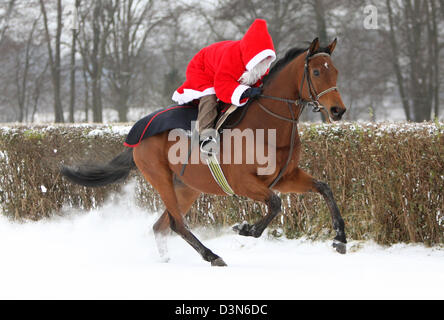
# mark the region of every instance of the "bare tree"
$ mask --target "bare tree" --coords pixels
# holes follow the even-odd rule
[[[207,23],[217,36],[216,41],[224,40],[228,36],[233,39],[240,38],[255,19],[262,18],[267,20],[268,28],[273,40],[274,46],[277,51],[288,49],[296,43],[300,43],[302,39],[308,41],[314,39],[305,38],[307,28],[311,28],[313,24],[304,24],[303,8],[305,7],[305,3],[300,1],[285,0],[269,1],[247,0],[219,0],[216,5],[213,12],[209,12],[207,8],[200,8],[200,14],[205,17]],[[235,33],[231,32],[227,26],[234,26]],[[315,34],[312,29],[310,33]]]
[[[182,69],[180,66],[180,60],[185,61],[188,54],[190,55],[194,54],[198,50],[197,48],[193,50],[193,45],[187,34],[181,27],[184,16],[191,13],[192,7],[178,6],[174,7],[170,6],[168,10],[170,18],[166,23],[166,32],[167,40],[169,45],[162,49],[167,65],[167,69],[164,75],[163,84],[163,93],[166,98],[165,101],[171,101],[171,97],[173,93],[185,79],[185,69],[186,65],[182,62]]]
[[[43,69],[37,76],[34,81],[34,88],[32,94],[30,98],[32,105],[32,109],[30,119],[31,122],[34,122],[35,115],[36,115],[39,102],[44,83],[44,81],[42,81],[44,78],[46,74],[49,65],[50,64],[46,63]]]
[[[184,1],[162,0],[136,0],[54,1],[42,0],[25,2],[12,0],[0,2],[0,58],[3,68],[0,77],[0,107],[3,121],[24,121],[41,118],[39,114],[49,106],[56,122],[64,122],[62,104],[69,104],[69,121],[74,121],[75,104],[84,99],[85,121],[103,122],[103,109],[109,107],[117,111],[119,121],[128,121],[130,108],[140,108],[140,112],[172,103],[171,95],[184,79],[186,68],[191,58],[202,48],[216,41],[240,39],[255,18],[266,18],[279,60],[290,47],[303,47],[317,36],[324,45],[338,36],[338,46],[333,58],[335,65],[339,71],[338,85],[347,108],[346,119],[351,120],[366,118],[374,120],[387,119],[391,114],[413,121],[429,120],[442,114],[442,95],[444,34],[441,30],[444,22],[444,0],[433,1],[429,0],[373,0],[372,4],[378,8],[379,29],[366,30],[363,24],[366,4],[356,0],[280,0],[272,1],[250,0],[188,0]],[[77,32],[62,25],[62,5],[74,4],[79,7],[79,26]],[[303,120],[319,120],[318,115],[305,111]],[[40,11],[42,17],[36,18],[35,11]]]
[[[33,21],[32,27],[25,45],[24,62],[20,58],[20,54],[16,54],[16,63],[15,82],[17,90],[17,101],[19,110],[18,119],[19,122],[23,122],[25,119],[25,115],[28,96],[28,78],[30,66],[31,52],[32,42],[36,28],[37,23],[39,18]]]
[[[92,100],[93,122],[103,122],[102,87],[102,81],[103,69],[106,56],[106,43],[111,32],[112,20],[115,9],[115,3],[108,1],[97,0],[80,7],[81,9],[79,14],[80,18],[80,33],[81,37],[78,42],[79,46],[79,50],[82,56],[83,64],[84,69],[90,78]]]
[[[44,26],[48,52],[50,71],[51,71],[54,97],[54,110],[55,122],[64,122],[63,109],[61,99],[61,57],[60,53],[61,45],[62,19],[62,4],[61,0],[57,0],[57,17],[55,41],[53,46],[50,32],[47,12],[44,0],[39,0]]]
[[[439,13],[437,9],[436,3],[434,1],[430,1],[429,6],[430,4],[429,10],[428,17],[430,32],[429,30],[430,38],[429,45],[433,48],[431,60],[432,58],[433,62],[431,63],[433,70],[433,77],[432,82],[434,86],[433,94],[434,104],[434,117],[437,118],[439,117],[440,99],[439,100],[440,84],[441,84],[440,77],[440,70],[441,70],[439,61],[440,53],[439,34],[438,21],[438,17]],[[441,2],[441,8],[444,18],[444,2]]]
[[[438,36],[439,30],[437,26],[436,13],[437,9],[433,1],[417,0],[409,0],[401,2],[395,2],[391,0],[386,0],[387,9],[390,28],[390,39],[392,51],[392,61],[404,110],[407,120],[418,121],[431,120],[434,100],[435,104],[434,114],[438,116],[439,100],[439,51]],[[409,61],[406,65],[403,61]]]
[[[313,0],[313,2],[312,3],[316,19],[317,34],[320,40],[321,44],[322,44],[326,45],[329,40],[328,38],[327,31],[326,12],[325,5],[325,1],[319,0]]]
[[[76,83],[75,79],[76,71],[76,47],[78,32],[78,19],[77,15],[80,4],[80,0],[76,0],[75,3],[72,14],[72,24],[71,28],[72,36],[71,46],[70,67],[70,99],[69,118],[69,122],[73,123],[74,121],[75,98],[76,88]]]
[[[167,18],[164,14],[158,10],[156,6],[157,2],[153,0],[116,0],[114,5],[115,9],[112,19],[111,32],[107,46],[107,78],[109,82],[112,93],[115,97],[114,107],[118,112],[120,122],[126,122],[129,108],[129,102],[130,96],[134,94],[134,81],[137,77],[141,69],[140,67],[144,62],[142,53],[145,49],[148,37],[153,34],[153,31]]]
[[[32,113],[37,110],[39,99],[35,100],[35,93],[38,89],[40,93],[47,94],[45,83],[51,78],[46,79],[48,73],[46,67],[48,59],[48,55],[46,49],[46,40],[41,22],[41,14],[35,17],[35,12],[40,10],[38,1],[28,5],[18,1],[8,16],[9,25],[0,42],[0,56],[2,68],[2,72],[0,76],[0,87],[2,90],[1,108],[2,120],[25,122],[30,120]],[[28,24],[24,25],[21,23],[25,18]]]
[[[15,4],[17,0],[9,0],[8,2],[4,3],[2,3],[2,9],[4,13],[3,15],[0,15],[0,26],[1,24],[0,31],[0,44],[2,43],[6,33],[9,28],[9,19],[11,14],[14,9]]]

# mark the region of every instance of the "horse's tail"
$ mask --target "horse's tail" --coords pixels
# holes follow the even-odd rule
[[[113,183],[120,182],[126,179],[132,169],[136,168],[136,166],[133,157],[133,149],[127,149],[108,163],[103,165],[88,164],[75,167],[61,166],[61,174],[71,181],[77,184],[89,187],[98,187],[107,185]]]

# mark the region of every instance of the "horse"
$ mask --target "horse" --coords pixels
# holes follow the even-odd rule
[[[228,182],[236,195],[242,196],[265,204],[268,210],[264,217],[252,224],[245,222],[232,227],[241,236],[260,237],[264,230],[281,211],[281,198],[276,194],[317,192],[324,198],[331,214],[332,225],[336,235],[333,241],[333,246],[341,255],[346,253],[346,242],[345,226],[332,192],[327,183],[317,180],[297,166],[300,159],[301,142],[297,128],[300,113],[308,106],[322,112],[329,122],[340,120],[346,109],[336,85],[338,72],[330,58],[336,46],[337,39],[322,49],[317,38],[310,43],[309,49],[295,48],[288,51],[284,58],[277,61],[263,80],[263,88],[262,95],[248,103],[248,108],[242,118],[235,127],[240,130],[253,129],[274,129],[276,134],[275,145],[275,171],[258,176],[258,168],[262,167],[258,162],[237,164],[224,163],[220,164]],[[226,195],[214,179],[205,163],[188,164],[184,172],[180,163],[171,163],[168,158],[169,150],[175,142],[168,139],[168,132],[163,132],[142,140],[135,148],[127,149],[106,164],[93,164],[77,167],[62,166],[61,174],[74,182],[86,186],[95,187],[123,181],[128,176],[130,171],[137,168],[160,195],[165,207],[163,214],[158,218],[153,227],[156,243],[162,260],[168,261],[166,238],[170,229],[179,235],[197,251],[203,259],[213,266],[227,266],[223,259],[202,244],[186,225],[184,218],[195,201],[202,193],[217,195]],[[263,143],[266,147],[272,141],[266,137]],[[192,154],[201,152],[198,147],[192,150]],[[246,153],[252,150],[241,150]],[[224,139],[223,133],[219,139]]]

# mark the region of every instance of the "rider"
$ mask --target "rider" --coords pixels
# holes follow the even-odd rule
[[[217,113],[217,99],[238,107],[245,105],[249,99],[261,94],[260,86],[262,77],[267,73],[271,64],[276,58],[272,39],[268,31],[266,21],[261,19],[256,19],[241,40],[233,41],[229,40],[215,43],[199,51],[188,64],[186,72],[186,81],[174,93],[172,99],[182,105],[196,99],[200,99],[198,110],[198,121],[199,127],[195,129],[200,133],[205,129],[213,128]]]

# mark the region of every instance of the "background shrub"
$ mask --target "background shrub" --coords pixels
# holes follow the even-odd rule
[[[381,123],[301,124],[299,128],[302,142],[301,167],[318,179],[327,182],[331,187],[345,221],[348,237],[357,240],[372,239],[381,244],[390,244],[398,242],[422,242],[427,245],[444,244],[444,123]],[[59,173],[60,163],[76,164],[91,160],[106,162],[123,150],[123,142],[130,127],[126,125],[87,125],[28,126],[5,126],[0,129],[0,197],[3,214],[15,219],[29,219],[36,220],[56,214],[61,214],[63,205],[87,210],[101,205],[109,194],[119,190],[124,185],[115,185],[94,189],[77,186],[63,179]],[[283,213],[276,218],[269,229],[270,233],[277,237],[284,235],[290,238],[304,236],[314,239],[333,238],[329,212],[322,198],[318,194],[291,195],[281,195],[283,202]],[[187,218],[191,225],[228,226],[244,220],[255,221],[265,213],[266,208],[258,203],[240,197],[221,197],[202,195],[193,206]],[[158,195],[136,170],[132,176],[137,181],[135,193],[138,204],[152,211],[160,211],[163,207]]]

